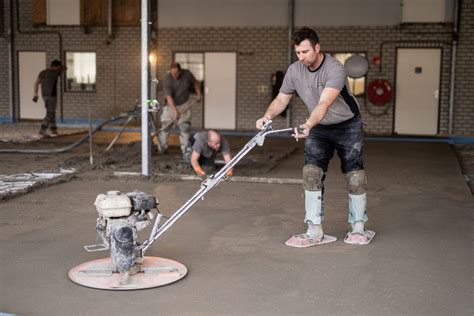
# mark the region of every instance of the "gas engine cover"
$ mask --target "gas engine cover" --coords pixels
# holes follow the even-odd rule
[[[118,217],[129,216],[131,213],[131,209],[132,205],[129,197],[126,195],[118,191],[109,191],[105,194],[100,194],[98,195],[94,204],[98,212],[102,215],[106,217]]]

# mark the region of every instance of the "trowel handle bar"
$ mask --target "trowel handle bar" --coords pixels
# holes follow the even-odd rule
[[[183,215],[206,194],[206,193],[219,184],[222,179],[226,176],[227,172],[237,164],[251,149],[257,145],[262,146],[266,135],[284,132],[293,131],[295,128],[289,128],[277,130],[271,130],[271,121],[262,127],[262,130],[257,134],[223,167],[215,174],[204,180],[201,184],[201,188],[172,215],[164,224],[157,229],[156,230],[157,222],[155,224],[149,239],[144,242],[141,249],[142,254],[143,256],[145,252],[151,245],[155,241],[162,235]],[[155,221],[161,220],[158,216]]]

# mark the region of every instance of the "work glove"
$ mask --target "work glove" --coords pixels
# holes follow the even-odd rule
[[[201,180],[205,180],[207,178],[207,174],[205,172],[200,166],[196,166],[196,168],[193,167],[196,174]]]
[[[40,98],[36,95],[35,95],[32,100],[35,104],[38,100]]]

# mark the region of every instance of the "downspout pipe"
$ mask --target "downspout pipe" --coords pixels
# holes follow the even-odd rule
[[[293,0],[288,0],[288,53],[287,60],[288,66],[290,66],[293,60],[293,50],[292,39],[294,31],[295,9],[295,1]],[[287,107],[286,120],[286,124],[287,128],[292,126],[291,113],[291,109],[292,105],[290,100],[290,102]]]
[[[26,35],[50,34],[53,34],[58,36],[59,46],[59,59],[63,64],[64,65],[62,53],[63,51],[63,43],[62,34],[58,31],[22,31],[20,25],[19,13],[20,9],[20,2],[22,1],[11,1],[11,3],[15,2],[16,4],[16,15],[17,31],[19,34]],[[60,104],[60,118],[62,122],[63,120],[63,93],[62,89],[63,85],[61,83]],[[10,19],[13,19],[13,12],[11,12],[11,16]],[[12,32],[13,34],[13,29]]]
[[[0,36],[6,39],[7,37],[7,33],[5,29],[5,22],[4,24],[5,18],[5,14],[4,9],[5,5],[3,0],[0,0]],[[11,5],[11,3],[9,0],[9,5]]]
[[[112,13],[113,7],[113,0],[108,0],[108,19],[107,30],[108,40],[110,40],[114,38],[113,32],[113,28],[112,21],[113,17]]]
[[[454,13],[453,30],[452,52],[451,61],[450,89],[449,102],[449,109],[448,130],[448,134],[451,135],[453,134],[454,117],[454,103],[455,85],[456,63],[456,56],[458,40],[459,36],[460,16],[460,12],[462,5],[462,0],[456,0],[455,3]]]
[[[293,0],[288,0],[288,45],[289,43],[288,50],[288,65],[292,64],[293,58],[293,50],[292,39],[294,31],[295,11],[295,1]]]
[[[15,101],[16,91],[15,93],[14,73],[15,43],[15,38],[14,25],[13,16],[14,12],[13,5],[13,1],[9,1],[10,8],[10,12],[9,43],[9,79],[10,93],[9,97],[10,105],[10,112],[12,123],[16,121]]]

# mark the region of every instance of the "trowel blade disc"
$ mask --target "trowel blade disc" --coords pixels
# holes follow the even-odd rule
[[[155,257],[144,257],[139,263],[139,272],[135,274],[125,277],[119,273],[112,273],[111,268],[112,264],[110,258],[106,258],[89,261],[79,265],[71,269],[68,274],[69,278],[77,284],[92,288],[108,290],[134,290],[152,288],[169,284],[177,281],[183,278],[187,273],[187,268],[182,264],[173,260]]]

